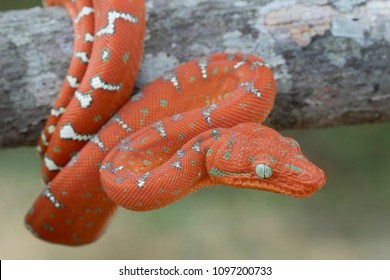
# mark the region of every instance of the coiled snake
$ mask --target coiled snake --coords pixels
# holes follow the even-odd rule
[[[47,6],[64,5],[73,21],[75,33],[74,55],[59,96],[43,129],[38,149],[45,159],[42,169],[44,179],[47,185],[26,216],[26,226],[38,237],[50,242],[71,245],[80,245],[92,242],[102,234],[118,205],[131,210],[140,211],[157,209],[174,202],[203,187],[215,185],[223,185],[269,191],[297,197],[308,197],[325,183],[325,173],[309,161],[302,153],[297,143],[292,139],[284,137],[272,129],[261,125],[271,111],[274,102],[276,87],[272,72],[264,61],[252,55],[238,54],[216,54],[186,63],[158,78],[130,99],[130,94],[140,65],[145,27],[145,5],[143,0],[58,0],[46,1]]]

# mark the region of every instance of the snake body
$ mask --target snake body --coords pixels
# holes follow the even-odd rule
[[[272,72],[264,61],[252,55],[238,54],[216,54],[186,63],[160,77],[128,100],[141,57],[142,45],[139,40],[144,31],[144,3],[140,0],[93,1],[96,32],[89,65],[72,99],[66,107],[66,111],[55,124],[54,132],[44,136],[47,145],[41,143],[40,148],[45,157],[43,172],[47,185],[26,216],[26,225],[36,236],[50,242],[71,245],[80,245],[93,242],[103,233],[118,205],[132,210],[141,211],[157,209],[174,202],[203,187],[215,185],[224,185],[270,191],[297,197],[308,197],[325,183],[325,174],[304,156],[296,142],[261,124],[271,111],[274,102],[276,87]],[[94,88],[92,80],[99,76],[108,85],[122,85],[118,91],[110,92],[111,86]],[[62,4],[69,10],[75,1],[62,0],[47,4]],[[134,29],[135,36],[128,35],[127,28]],[[81,100],[94,100],[86,107]],[[119,44],[115,39],[122,36],[126,37]],[[128,20],[132,14],[138,24]],[[95,123],[105,123],[98,133],[99,126]],[[113,113],[119,105],[123,105],[118,112]],[[137,41],[129,41],[129,37]]]
[[[94,29],[94,17],[92,1],[90,0],[86,0],[82,2],[73,3],[70,1],[60,1],[47,1],[46,5],[53,6],[62,4],[66,9],[73,23],[74,29],[74,45],[73,56],[70,63],[66,77],[62,86],[58,97],[54,104],[50,114],[42,131],[37,148],[39,152],[43,155],[46,153],[51,136],[55,131],[58,121],[65,111],[73,97],[75,92],[87,69],[92,50]]]
[[[85,66],[70,68],[69,72],[79,72],[82,79],[68,75],[64,85],[65,89],[71,87],[74,91],[62,91],[53,112],[64,112],[52,115],[43,131],[39,148],[44,154],[45,163],[42,169],[44,180],[48,182],[53,179],[62,167],[66,165],[73,155],[85,145],[86,141],[90,140],[103,124],[107,122],[118,109],[129,99],[141,61],[145,28],[145,1],[118,1],[114,0],[98,1],[90,1],[59,0],[46,3],[50,5],[63,4],[73,19],[74,24],[79,27],[80,33],[75,33],[76,49],[80,44],[90,46],[93,34],[93,45],[90,53],[77,50],[74,53],[74,60],[78,60],[78,64],[88,65],[85,71]],[[94,21],[94,28],[95,32],[91,32],[90,26],[91,16]],[[68,76],[73,82],[69,83]],[[89,29],[83,28],[87,24]]]

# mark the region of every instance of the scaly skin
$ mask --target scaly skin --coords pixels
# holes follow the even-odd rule
[[[202,187],[219,184],[270,191],[298,197],[308,197],[325,183],[325,174],[302,155],[296,142],[282,137],[276,132],[259,124],[266,119],[274,103],[276,85],[271,71],[264,61],[252,55],[215,54],[182,65],[151,83],[127,102],[119,94],[107,93],[100,89],[92,91],[93,102],[88,107],[80,109],[80,99],[74,98],[67,107],[66,112],[58,122],[56,131],[51,137],[45,156],[61,167],[61,171],[48,171],[54,164],[46,159],[43,172],[49,182],[26,216],[26,226],[38,237],[50,242],[75,246],[93,242],[103,233],[118,205],[134,210],[141,211],[156,209],[171,203]],[[101,55],[106,47],[96,39],[93,46],[91,61],[78,90],[85,93],[89,89],[79,89],[85,84],[91,85],[91,78],[98,75],[108,81],[129,88],[135,82],[127,80],[134,77],[138,68],[129,70],[124,66],[123,55],[129,48],[127,38],[122,45],[113,40],[127,36],[126,28],[145,28],[119,19],[115,36],[108,36],[104,42],[112,46],[109,57]],[[108,10],[129,9],[129,5],[143,6],[143,1],[115,1],[115,7],[109,7],[112,1],[100,1],[103,10],[95,6],[95,13],[100,15],[97,21],[105,19]],[[90,127],[91,121],[95,125],[96,115],[100,116],[96,122],[100,124],[115,109],[105,107],[120,103],[124,103],[119,111],[92,137],[98,126]],[[80,141],[61,139],[61,128],[68,138],[91,140],[81,149]],[[141,23],[144,10],[133,12]],[[259,167],[273,171],[272,176],[258,171]],[[98,33],[108,22],[96,23]],[[142,43],[136,41],[129,44],[142,49]],[[135,31],[134,40],[138,40],[142,31]],[[103,98],[109,95],[110,102]]]
[[[177,130],[177,125],[172,125],[172,119],[164,119],[166,138],[162,141],[162,137],[153,126],[143,129],[125,139],[105,157],[101,170],[101,177],[104,188],[108,196],[121,206],[131,210],[141,211],[158,209],[174,202],[201,188],[218,185],[222,185],[268,191],[296,197],[307,197],[320,188],[325,182],[325,174],[305,157],[302,153],[297,142],[290,138],[284,137],[274,130],[256,123],[242,123],[230,128],[224,128],[212,129],[202,133],[192,132],[188,137],[194,137],[184,144],[176,140],[186,125],[183,119],[181,130]],[[272,168],[273,173],[270,178],[260,178],[256,171],[256,166],[264,164]]]
[[[70,17],[73,22],[74,30],[74,47],[73,54],[66,77],[61,88],[59,95],[53,107],[46,123],[42,131],[37,148],[39,153],[43,156],[47,149],[48,144],[60,118],[73,97],[75,92],[87,69],[88,61],[83,59],[91,57],[94,29],[94,15],[92,3],[92,0],[88,0],[78,1],[75,3],[70,0],[55,1],[47,1],[46,6],[52,6],[63,5],[67,10]]]
[[[92,137],[130,97],[131,93],[140,64],[142,55],[145,27],[145,4],[143,0],[128,1],[124,0],[109,0],[101,1],[95,0],[92,7],[95,14],[95,35],[88,67],[69,104],[61,100],[69,98],[60,96],[61,104],[67,108],[55,125],[56,128],[49,131],[43,130],[49,144],[45,148],[45,141],[39,146],[41,150],[45,151],[44,158],[45,163],[42,167],[42,171],[45,182],[50,182],[69,161]],[[78,6],[83,4],[90,5],[91,3],[80,1],[61,1],[71,14],[74,14],[72,6],[77,2]],[[80,16],[80,22],[89,18],[90,11],[78,7],[79,11],[85,11]],[[50,118],[47,128],[52,126]],[[83,56],[81,61],[88,62]],[[45,134],[52,131],[51,135]],[[84,135],[79,138],[78,134]]]

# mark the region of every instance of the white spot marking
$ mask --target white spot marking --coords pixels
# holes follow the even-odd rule
[[[99,135],[94,135],[96,136],[92,137],[91,142],[96,144],[99,148],[101,150],[104,152],[108,152],[109,151],[108,149],[101,140],[98,136]]]
[[[90,33],[86,33],[84,36],[84,42],[88,43],[92,43],[94,40],[94,36]]]
[[[115,174],[121,170],[124,169],[124,166],[120,166],[117,168],[113,168],[113,166],[111,162],[107,162],[101,166],[100,171],[101,173],[103,170],[107,170],[111,173]]]
[[[218,105],[216,104],[212,104],[211,106],[201,112],[203,116],[209,125],[210,126],[212,126],[211,112],[217,109],[218,107]]]
[[[84,17],[94,13],[94,9],[91,7],[86,7],[86,6],[82,8],[79,13],[74,20],[74,24],[75,23],[81,22],[79,21]]]
[[[79,153],[76,153],[71,159],[68,163],[67,166],[71,167],[72,166],[76,163],[79,157]]]
[[[209,62],[208,63],[208,58],[206,57],[199,59],[198,66],[199,66],[201,70],[202,76],[203,79],[207,79],[208,75],[207,74],[207,66]]]
[[[180,114],[174,114],[176,115],[172,116],[172,120],[173,122],[177,122],[183,119],[183,116]]]
[[[181,88],[179,84],[179,82],[175,73],[171,72],[168,73],[162,76],[162,78],[164,82],[168,82],[167,81],[171,82],[174,87],[175,87],[178,92],[181,92]]]
[[[41,139],[44,146],[48,146],[49,144],[47,140],[46,136],[42,130],[41,135]]]
[[[262,96],[261,92],[258,89],[254,88],[254,82],[244,82],[246,83],[241,83],[240,85],[241,87],[245,87],[245,91],[254,95],[259,98],[263,97]]]
[[[95,89],[103,89],[109,91],[118,91],[122,88],[122,84],[115,85],[104,82],[99,76],[96,76],[92,78],[90,82],[92,88]]]
[[[79,86],[79,82],[76,77],[70,76],[72,75],[67,75],[66,78],[67,81],[69,86],[72,88],[77,88]]]
[[[150,174],[152,173],[148,172],[146,173],[139,179],[137,183],[137,187],[140,189],[144,188],[144,186],[146,182],[146,180],[152,175]]]
[[[73,55],[77,58],[79,58],[82,63],[88,63],[89,61],[88,53],[84,52],[77,52]]]
[[[77,90],[75,93],[75,96],[78,101],[79,101],[80,107],[84,109],[88,108],[91,104],[93,100],[92,98],[92,94],[91,93],[87,93],[87,94],[81,92]]]
[[[192,151],[193,150],[198,153],[202,152],[201,151],[201,147],[200,145],[203,139],[200,137],[194,144],[192,147]]]
[[[253,62],[251,66],[251,70],[253,71],[258,67],[268,67],[269,69],[269,65],[263,62],[258,61],[254,61],[256,62]]]
[[[76,132],[75,131],[70,123],[68,123],[61,127],[60,131],[60,135],[61,139],[68,140],[87,141],[88,141],[95,135],[83,134],[79,134]]]
[[[62,107],[61,107],[57,109],[52,108],[51,111],[51,115],[57,117],[61,116],[64,112],[65,114],[66,108]]]
[[[121,127],[121,128],[125,130],[126,132],[131,133],[132,131],[131,127],[122,120],[119,116],[120,115],[114,115],[112,119],[112,121],[114,121],[118,123]]]
[[[99,37],[103,35],[111,35],[115,34],[115,30],[116,26],[115,27],[116,20],[121,19],[131,23],[136,24],[138,23],[138,19],[134,16],[130,14],[116,11],[110,11],[109,13],[108,11],[107,22],[108,20],[107,26],[101,29],[96,33],[96,37]]]
[[[105,62],[107,62],[109,60],[110,56],[110,51],[108,49],[104,49],[101,53],[101,59]]]
[[[164,126],[163,122],[161,121],[159,121],[155,123],[150,126],[157,131],[160,135],[162,138],[166,138],[167,136]]]
[[[44,160],[45,165],[49,171],[60,171],[61,169],[61,167],[57,165],[54,161],[46,156],[45,155]]]
[[[64,206],[57,200],[53,194],[50,189],[50,184],[48,184],[46,188],[43,191],[42,196],[49,199],[49,200],[53,205],[56,208],[63,208]]]
[[[53,134],[55,132],[56,126],[54,125],[50,125],[47,129],[47,130],[49,134]]]
[[[236,70],[247,63],[248,60],[246,56],[244,56],[241,61],[240,61],[233,66],[233,69]]]
[[[171,166],[175,168],[176,168],[181,171],[182,169],[182,165],[180,161],[181,158],[185,156],[186,152],[184,150],[180,150],[177,152],[178,160],[172,163]]]

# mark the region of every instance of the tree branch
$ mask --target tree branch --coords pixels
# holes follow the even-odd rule
[[[390,113],[390,2],[386,0],[357,1],[341,0],[280,1],[276,0],[207,1],[201,0],[184,1],[158,0],[148,0],[147,4],[148,22],[143,65],[137,83],[139,88],[178,64],[191,59],[216,52],[243,52],[252,53],[265,59],[274,71],[278,87],[278,93],[274,109],[267,123],[276,128],[301,128],[335,126],[349,124],[390,121]],[[32,145],[36,143],[40,131],[61,84],[72,52],[72,26],[63,8],[36,9],[0,13],[0,146]]]

